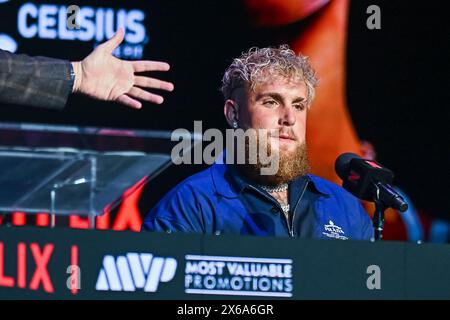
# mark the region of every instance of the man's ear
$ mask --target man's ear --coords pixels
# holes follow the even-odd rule
[[[239,121],[238,117],[239,105],[233,100],[229,99],[225,101],[224,108],[224,114],[227,122],[229,126],[233,128],[233,124],[234,122],[238,123]]]

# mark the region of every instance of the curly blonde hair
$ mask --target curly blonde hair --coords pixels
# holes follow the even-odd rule
[[[245,87],[254,90],[257,85],[264,82],[269,78],[275,76],[280,76],[286,79],[300,81],[305,83],[307,90],[307,105],[310,106],[315,96],[315,88],[318,83],[315,73],[309,62],[309,58],[300,54],[298,55],[286,45],[282,45],[277,48],[268,47],[264,48],[253,47],[239,57],[234,59],[232,63],[225,72],[222,81],[221,91],[225,99],[230,99],[234,90],[238,88]]]

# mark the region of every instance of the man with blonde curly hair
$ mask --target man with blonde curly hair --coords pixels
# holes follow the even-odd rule
[[[308,173],[309,168],[305,138],[307,113],[313,102],[318,81],[307,57],[295,54],[286,44],[277,48],[252,48],[234,60],[224,74],[221,88],[224,98],[224,116],[232,129],[256,132],[267,130],[267,139],[262,141],[271,152],[277,154],[278,170],[270,175],[261,174],[261,169],[265,164],[258,159],[255,163],[246,162],[242,164],[226,162],[226,152],[218,158],[215,164],[206,170],[188,178],[168,193],[144,219],[143,230],[174,232],[178,231],[211,234],[229,234],[315,238],[354,239],[369,240],[373,234],[370,219],[356,198],[340,187],[328,181]],[[246,151],[251,150],[250,139],[245,139]],[[246,152],[247,161],[250,155]]]

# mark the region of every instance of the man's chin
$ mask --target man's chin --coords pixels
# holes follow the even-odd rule
[[[239,166],[239,168],[244,175],[258,183],[269,185],[277,185],[289,182],[307,173],[309,169],[309,166],[307,154],[307,147],[305,143],[299,144],[298,141],[291,140],[292,142],[279,144],[279,145],[272,143],[268,145],[267,149],[274,157],[274,152],[278,155],[276,160],[272,158],[274,161],[278,161],[277,172],[272,175],[262,175],[261,172],[262,168],[267,168],[267,165],[262,165],[259,160],[257,164],[251,164],[247,160],[245,165]],[[246,141],[246,151],[249,151],[248,141]]]
[[[298,148],[298,144],[296,142],[292,141],[293,142],[285,143],[281,143],[278,149],[278,150],[280,157],[287,157],[285,158],[293,157],[296,152]]]

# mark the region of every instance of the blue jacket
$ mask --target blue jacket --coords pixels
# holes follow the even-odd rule
[[[232,165],[216,163],[209,168],[186,179],[169,192],[144,219],[142,230],[169,232],[185,232],[211,234],[223,234],[315,238],[354,239],[369,240],[373,235],[371,219],[355,197],[339,186],[326,180],[309,174],[295,180],[289,184],[289,201],[292,212],[289,221],[282,212],[280,205],[272,196],[243,178]]]

